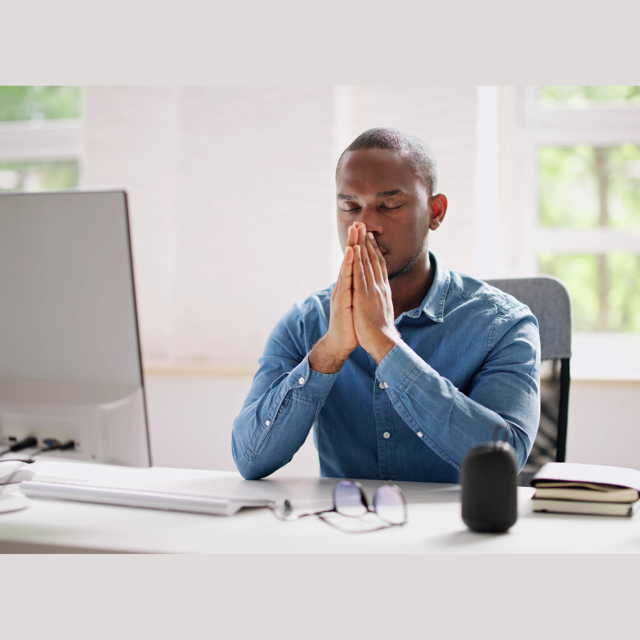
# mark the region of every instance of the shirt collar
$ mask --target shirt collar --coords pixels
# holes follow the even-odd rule
[[[431,285],[425,296],[419,306],[402,314],[413,318],[417,318],[423,313],[432,320],[439,323],[443,322],[445,304],[450,282],[450,275],[449,270],[439,263],[434,254],[429,252],[430,265],[434,273]]]

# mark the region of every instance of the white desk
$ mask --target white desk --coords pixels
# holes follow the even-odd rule
[[[477,534],[467,530],[460,517],[459,486],[438,484],[401,483],[408,503],[409,521],[407,525],[364,534],[349,534],[338,531],[314,518],[290,522],[278,521],[268,509],[246,509],[231,517],[205,515],[73,502],[33,499],[27,509],[0,515],[0,553],[123,552],[245,554],[394,554],[576,553],[640,552],[640,518],[620,518],[534,514],[529,503],[532,489],[519,488],[519,520],[507,534]],[[249,497],[289,498],[295,507],[313,510],[330,504],[332,489],[336,481],[331,479],[289,478],[245,481],[236,473],[166,468],[140,469],[41,460],[33,465],[38,477],[54,477],[88,481],[97,484],[107,481],[127,486],[142,486],[190,491],[201,494]],[[381,483],[376,481],[363,481],[368,492]]]

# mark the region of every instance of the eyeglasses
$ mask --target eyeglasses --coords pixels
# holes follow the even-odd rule
[[[291,503],[286,499],[280,509],[274,508],[274,514],[280,519],[289,521],[311,516],[316,516],[328,524],[343,531],[351,533],[362,533],[407,524],[407,507],[405,498],[400,488],[394,484],[386,484],[379,487],[375,492],[370,506],[363,488],[360,483],[350,480],[344,480],[337,483],[333,491],[333,505],[331,509],[308,513],[294,514]],[[334,523],[327,514],[335,513],[350,518],[361,518],[369,513],[375,513],[384,524],[372,528],[353,530],[348,530]]]

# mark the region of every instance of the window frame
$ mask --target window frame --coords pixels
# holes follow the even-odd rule
[[[40,122],[24,121],[0,122],[0,162],[21,161],[46,161],[74,159],[79,161],[82,153],[82,125],[80,120],[55,120],[57,121]]]

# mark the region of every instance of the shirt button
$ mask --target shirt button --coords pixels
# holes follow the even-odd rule
[[[271,425],[271,421],[267,419],[266,421],[265,419],[265,424],[267,427]]]
[[[383,438],[385,439],[389,439],[391,436],[392,435],[388,432],[384,432],[383,434]]]
[[[416,435],[420,438],[424,437],[423,436],[423,432],[419,431],[418,431]]]
[[[305,379],[304,377],[300,377],[298,380],[298,384],[301,385],[303,385],[305,383]]]
[[[381,381],[383,382],[380,382],[378,386],[379,386],[380,389],[387,389],[389,386],[387,382],[385,381]]]

